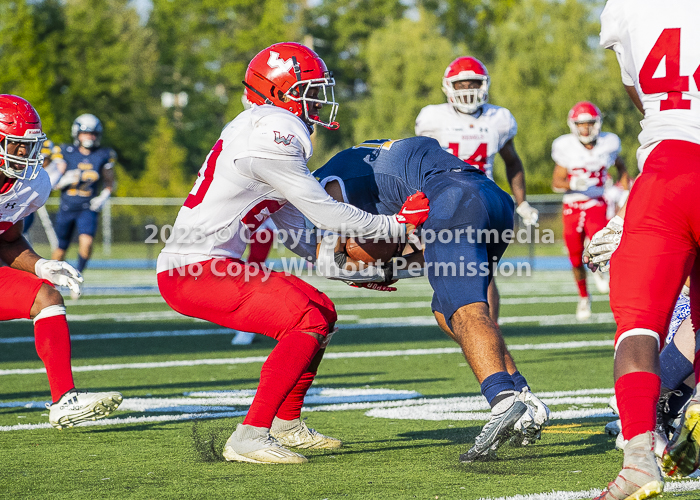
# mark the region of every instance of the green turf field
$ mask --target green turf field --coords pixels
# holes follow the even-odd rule
[[[592,320],[584,324],[575,321],[576,296],[574,283],[569,272],[540,272],[531,277],[500,278],[502,329],[521,372],[555,412],[540,442],[524,448],[502,447],[497,462],[460,464],[457,457],[471,446],[487,415],[477,384],[456,345],[434,325],[430,315],[430,287],[423,279],[402,283],[398,292],[383,294],[311,277],[312,283],[326,291],[338,306],[341,330],[335,335],[305,405],[308,425],[344,441],[341,450],[304,452],[310,462],[299,467],[227,463],[220,458],[223,444],[247,410],[264,359],[275,342],[260,336],[251,346],[230,346],[232,333],[217,326],[176,315],[156,294],[154,274],[144,271],[86,271],[87,294],[77,302],[67,301],[73,339],[73,363],[77,387],[91,390],[118,389],[126,396],[121,408],[109,419],[61,431],[50,428],[44,403],[49,397],[47,381],[33,344],[30,321],[2,323],[0,341],[0,498],[83,498],[372,499],[588,499],[617,475],[623,457],[603,430],[610,418],[606,403],[612,393],[612,318],[606,296],[594,295]],[[664,498],[700,498],[700,480],[669,482]]]

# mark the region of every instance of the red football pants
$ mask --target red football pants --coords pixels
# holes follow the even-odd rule
[[[604,228],[607,223],[607,206],[604,200],[588,200],[590,201],[565,204],[563,208],[563,218],[564,240],[568,251],[571,264],[574,268],[578,268],[583,265],[582,256],[584,249],[584,241],[587,236],[590,240],[595,233]]]
[[[320,346],[318,340],[306,333],[316,333],[325,337],[337,318],[334,306],[327,296],[294,276],[270,271],[257,265],[246,264],[236,259],[214,259],[158,274],[159,288],[167,303],[174,309],[183,314],[208,320],[230,328],[263,334],[279,341],[262,366],[260,384],[244,421],[245,425],[269,428],[275,416],[292,393],[290,408],[284,408],[281,415],[297,414],[312,378],[307,385],[303,378]]]
[[[687,276],[691,274],[691,317],[694,325],[700,325],[700,261],[699,257],[700,239],[700,205],[697,200],[700,183],[700,145],[683,141],[668,140],[660,142],[646,160],[643,173],[634,185],[628,201],[623,234],[619,248],[614,253],[611,260],[610,302],[617,325],[616,344],[623,338],[635,334],[652,334],[631,330],[640,329],[650,330],[659,336],[659,343],[663,345],[675,303]]]
[[[266,270],[269,274],[266,278],[261,267],[248,264],[236,259],[213,259],[208,261],[158,273],[158,283],[160,292],[170,307],[182,314],[207,320],[232,329],[257,333],[279,340],[290,332],[316,333],[324,336],[328,334],[330,325],[337,320],[335,308],[331,300],[323,293],[296,277],[288,274]]]

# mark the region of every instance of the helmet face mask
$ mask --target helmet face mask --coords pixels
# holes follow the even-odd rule
[[[90,150],[99,148],[103,129],[101,122],[95,115],[89,114],[83,114],[76,118],[73,123],[71,129],[71,133],[75,147],[83,147]],[[78,137],[83,133],[94,134],[95,138],[82,138]]]
[[[329,129],[337,129],[339,126],[335,120],[337,115],[338,105],[334,97],[334,88],[335,82],[330,74],[323,78],[296,82],[284,95],[292,101],[299,102],[301,105],[303,113],[300,117],[311,127],[317,124]],[[319,115],[320,110],[324,110],[324,120]]]
[[[23,180],[30,180],[35,179],[39,172],[38,168],[43,164],[44,157],[40,153],[43,144],[47,137],[39,130],[38,133],[30,133],[27,137],[11,135],[3,136],[0,145],[0,160],[2,164],[0,167],[0,171],[8,177]],[[26,155],[19,155],[17,153],[23,143],[25,147]]]
[[[42,131],[40,118],[35,109],[23,98],[12,95],[0,95],[0,173],[10,178],[25,180],[31,180],[36,178],[44,159],[40,152],[46,137]]]
[[[598,108],[590,102],[585,101],[576,104],[569,112],[567,122],[572,134],[577,137],[580,142],[585,145],[595,142],[599,137],[602,124],[602,114]]]
[[[315,52],[299,43],[279,43],[266,48],[253,58],[248,66],[245,77],[246,97],[254,105],[270,104],[288,110],[303,120],[311,130],[316,123],[328,129],[337,129],[339,125],[335,120],[339,104],[335,102],[333,89],[335,82],[325,64]],[[325,108],[324,118],[320,118],[318,112]]]
[[[449,103],[458,111],[467,114],[472,114],[478,111],[482,106],[488,102],[488,92],[490,84],[490,78],[485,66],[478,59],[471,57],[460,57],[451,63],[446,69],[443,78],[442,89],[447,97]],[[467,88],[458,84],[461,82],[480,82],[478,86],[472,85]]]

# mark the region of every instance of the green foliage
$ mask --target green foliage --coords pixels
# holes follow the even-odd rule
[[[491,62],[493,58],[494,45],[493,28],[503,22],[509,13],[521,0],[421,0],[419,3],[438,17],[441,33],[457,44],[465,43],[473,49],[470,55],[478,58],[487,64]]]
[[[131,172],[143,168],[144,144],[152,129],[159,106],[158,100],[152,96],[157,55],[153,32],[140,25],[138,16],[128,0],[68,0],[64,8],[65,24],[57,49],[59,58],[52,70],[57,78],[53,89],[54,111],[65,135],[76,116],[88,112],[100,117],[105,127],[104,142],[117,150],[121,163]]]
[[[314,169],[334,153],[366,138],[412,136],[414,118],[423,106],[445,100],[440,90],[440,75],[450,60],[459,55],[474,55],[486,63],[492,76],[491,102],[510,108],[520,125],[515,144],[525,163],[529,192],[550,192],[551,163],[550,145],[557,136],[567,132],[566,113],[575,102],[591,99],[605,113],[604,129],[617,133],[622,139],[624,157],[633,172],[639,116],[623,90],[615,57],[597,46],[601,0],[421,0],[412,4],[401,0],[200,0],[153,0],[148,20],[140,20],[130,0],[0,0],[0,52],[4,68],[0,78],[0,92],[15,93],[30,100],[40,113],[47,135],[56,143],[70,141],[70,126],[74,118],[85,111],[96,114],[105,124],[104,143],[117,149],[122,167],[119,172],[124,179],[120,192],[153,192],[136,185],[150,178],[153,137],[175,148],[168,153],[159,147],[163,156],[178,158],[184,152],[184,172],[169,182],[165,191],[182,192],[191,188],[187,178],[196,172],[225,124],[241,111],[242,81],[249,59],[271,43],[294,40],[313,47],[334,73],[341,128],[336,133],[322,130],[314,136],[315,153],[309,165]],[[188,104],[162,110],[161,93],[187,93]],[[495,170],[498,182],[505,182],[502,165]],[[166,123],[175,135],[164,142]]]
[[[367,139],[384,138],[398,139],[414,135],[415,119],[419,112],[426,104],[444,101],[444,95],[441,90],[441,80],[444,69],[455,56],[452,46],[448,40],[438,34],[436,19],[426,11],[422,11],[419,20],[415,21],[406,18],[394,21],[372,34],[367,43],[366,56],[369,72],[369,95],[354,105],[357,112],[354,134],[356,143]]]
[[[51,108],[50,96],[45,91],[45,87],[52,84],[56,76],[47,70],[50,49],[45,40],[42,40],[32,8],[24,2],[0,1],[0,58],[3,62],[3,69],[0,73],[0,92],[22,96],[30,102],[37,110],[41,118],[46,131],[52,131],[55,125]]]
[[[516,144],[527,173],[528,192],[549,192],[553,167],[551,156],[551,143],[557,137],[568,132],[566,121],[568,111],[578,101],[589,100],[597,104],[605,114],[610,110],[611,116],[604,124],[604,130],[611,130],[620,135],[625,145],[631,144],[630,136],[637,134],[630,122],[636,116],[619,79],[619,69],[614,61],[614,55],[602,56],[602,49],[597,48],[598,20],[592,17],[590,3],[573,0],[554,2],[543,0],[525,0],[511,10],[504,23],[495,28],[495,60],[490,69],[491,79],[491,102],[504,106],[512,111],[519,125]],[[634,155],[628,145],[625,154],[629,159]]]
[[[333,133],[322,132],[318,137],[320,145],[316,150],[312,165],[319,165],[321,157],[327,158],[339,150],[353,145],[355,140],[354,123],[365,110],[353,104],[367,95],[371,70],[369,66],[367,48],[368,40],[372,34],[394,21],[402,19],[407,9],[400,0],[324,0],[314,7],[306,11],[304,17],[304,27],[310,35],[314,43],[314,49],[322,58],[332,72],[336,82],[336,99],[340,104],[338,116],[341,128]]]
[[[189,172],[196,172],[226,123],[234,118],[242,109],[243,79],[248,62],[261,50],[276,42],[302,40],[296,18],[299,8],[298,2],[239,0],[204,1],[194,0],[173,1],[169,0],[154,0],[148,25],[157,35],[158,57],[156,89],[160,92],[188,93],[187,107],[169,109],[169,116],[175,128],[178,142],[187,148],[187,168]]]
[[[194,180],[191,175],[184,175],[184,169],[186,157],[186,149],[176,142],[174,129],[165,116],[161,117],[158,122],[151,137],[146,145],[147,153],[144,172],[135,180],[124,171],[120,172],[117,194],[121,196],[142,197],[185,197],[189,191]]]

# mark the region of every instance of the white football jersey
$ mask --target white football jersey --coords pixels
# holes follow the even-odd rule
[[[700,2],[693,0],[668,0],[662,3],[655,0],[608,0],[601,17],[600,45],[614,50],[620,64],[622,80],[625,85],[635,87],[643,104],[645,114],[639,139],[641,146],[637,158],[643,161],[658,141],[671,139],[687,141],[700,144],[700,60]]]
[[[45,204],[51,192],[51,186],[48,174],[43,168],[40,168],[37,177],[31,180],[27,180],[17,179],[8,191],[0,195],[0,235],[15,224],[37,210]]]
[[[243,112],[227,125],[200,170],[193,188],[179,212],[170,236],[158,259],[157,272],[175,268],[217,257],[224,258],[240,258],[251,236],[271,214],[279,210],[289,201],[316,225],[321,228],[371,237],[384,236],[399,236],[403,229],[394,217],[374,216],[352,206],[334,201],[323,189],[306,167],[306,161],[312,153],[309,130],[302,120],[288,111],[270,105],[256,106]]]
[[[427,136],[436,139],[442,147],[464,161],[484,171],[489,178],[493,180],[493,166],[495,155],[502,149],[506,142],[513,138],[517,132],[517,124],[509,109],[486,103],[474,114],[466,114],[458,112],[449,102],[437,105],[430,105],[423,108],[416,119],[415,132],[417,136]]]
[[[621,150],[621,143],[619,137],[613,133],[601,132],[593,148],[589,150],[584,146],[574,134],[567,134],[559,137],[552,143],[552,158],[556,164],[567,169],[569,179],[574,176],[587,179],[588,188],[584,191],[567,191],[563,198],[564,203],[580,202],[603,197],[608,168],[614,164]]]

